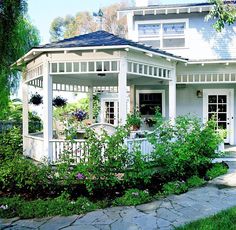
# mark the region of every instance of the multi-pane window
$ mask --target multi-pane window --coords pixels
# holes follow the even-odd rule
[[[181,22],[165,23],[161,23],[143,24],[139,24],[138,27],[138,33],[139,41],[143,42],[154,47],[161,48],[170,48],[181,47],[185,47],[185,36],[186,22]]]
[[[157,109],[160,113],[162,113],[162,93],[140,93],[139,96],[139,108],[141,115],[154,115]]]

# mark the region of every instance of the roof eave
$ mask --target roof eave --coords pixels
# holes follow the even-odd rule
[[[187,60],[183,58],[172,56],[173,55],[164,54],[157,52],[151,51],[144,49],[135,47],[128,45],[119,45],[117,46],[96,46],[80,47],[60,48],[34,48],[32,49],[22,57],[19,59],[14,63],[10,66],[20,66],[25,62],[29,62],[35,58],[33,57],[36,57],[46,52],[56,52],[75,51],[95,50],[99,50],[118,49],[124,49],[129,48],[129,49],[145,53],[153,54],[152,55],[166,58],[172,60],[176,61],[187,62]],[[31,56],[33,56],[32,58],[28,58]]]

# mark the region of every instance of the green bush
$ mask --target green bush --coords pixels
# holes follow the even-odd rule
[[[20,155],[8,160],[5,160],[2,164],[0,168],[0,191],[4,191],[8,193],[14,194],[21,193],[27,193],[29,197],[30,195],[35,197],[39,194],[43,194],[45,195],[51,192],[51,188],[53,190],[55,189],[54,178],[54,174],[53,170],[50,166],[44,165],[35,165],[31,160],[27,159],[23,156]]]
[[[201,122],[198,118],[186,116],[181,116],[176,119],[175,126],[169,121],[162,118],[160,114],[156,114],[156,129],[153,133],[149,135],[149,141],[153,144],[154,148],[152,155],[152,160],[156,163],[160,170],[159,172],[163,178],[163,181],[184,180],[194,175],[198,175],[200,170],[210,164],[212,159],[216,156],[215,152],[221,140],[219,136],[215,131],[215,125],[214,121],[210,121],[204,125]]]
[[[22,135],[20,129],[14,128],[4,133],[0,134],[0,166],[2,162],[3,161],[7,159],[11,159],[15,157],[13,156],[20,155],[23,153],[23,144]]]
[[[207,171],[206,175],[209,179],[213,179],[217,177],[226,173],[227,173],[228,168],[227,167],[227,166],[221,163],[215,163],[212,168]]]
[[[126,168],[128,161],[128,153],[127,148],[124,144],[124,138],[128,135],[128,131],[123,127],[119,127],[116,132],[112,135],[108,135],[105,131],[101,134],[96,134],[93,130],[87,129],[87,149],[90,153],[88,155],[86,150],[83,159],[87,159],[87,160],[80,163],[76,165],[73,172],[75,178],[77,174],[82,174],[84,179],[79,179],[81,183],[85,184],[89,192],[92,193],[94,190],[109,189],[120,184],[121,180],[120,175]]]
[[[163,185],[162,192],[163,195],[168,196],[166,195],[176,194],[180,194],[186,192],[188,189],[188,187],[186,183],[185,182],[175,181],[173,182],[169,182]]]
[[[206,183],[205,180],[197,176],[193,176],[189,178],[186,182],[188,187],[195,187],[200,186]]]
[[[86,213],[87,212],[92,211],[98,208],[97,204],[93,203],[84,197],[80,197],[72,202],[68,197],[65,193],[60,196],[56,198],[52,199],[47,199],[45,200],[39,199],[32,201],[27,201],[19,197],[7,198],[0,198],[0,206],[3,206],[0,209],[0,218],[9,218],[17,216],[21,218],[36,218],[59,215],[66,216],[70,215]]]
[[[146,203],[150,201],[152,199],[148,192],[149,191],[143,191],[136,189],[128,189],[123,196],[115,199],[113,202],[114,205],[118,205],[122,206],[129,205],[136,205]]]

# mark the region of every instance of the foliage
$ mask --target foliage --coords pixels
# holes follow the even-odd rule
[[[72,202],[66,193],[61,194],[63,195],[53,199],[47,199],[45,200],[39,199],[31,201],[27,201],[21,198],[16,196],[11,198],[0,198],[0,206],[3,205],[6,209],[0,209],[0,218],[10,218],[15,216],[19,216],[21,218],[36,218],[52,216],[58,215],[67,216],[75,214],[82,214],[99,208],[98,204],[93,203],[84,197],[80,197]]]
[[[149,202],[152,199],[147,190],[143,191],[136,189],[128,189],[123,196],[115,199],[113,202],[114,205],[122,205],[120,206],[127,205],[137,205]]]
[[[38,32],[34,26],[28,20],[25,15],[27,9],[27,5],[25,0],[13,0],[9,1],[0,1],[0,51],[0,90],[0,119],[2,115],[3,109],[7,107],[9,99],[10,90],[14,90],[18,86],[19,74],[16,68],[10,68],[11,63],[12,64],[19,58],[28,51],[31,47],[39,44],[39,39]]]
[[[11,100],[9,103],[9,106],[3,110],[2,115],[2,120],[0,121],[7,122],[13,122],[13,125],[15,125],[19,128],[20,125],[21,127],[22,121],[22,114],[23,116],[22,109],[22,104],[20,103],[13,103]],[[41,131],[42,127],[42,123],[41,119],[36,113],[30,112],[29,113],[29,133],[34,133],[38,131]]]
[[[53,106],[58,107],[64,107],[67,103],[67,99],[63,99],[65,98],[58,96],[54,98],[53,101]]]
[[[226,24],[231,25],[236,21],[236,9],[234,5],[234,1],[231,2],[231,1],[226,2],[222,0],[210,0],[208,1],[214,5],[214,6],[210,11],[206,18],[207,20],[212,19],[216,20],[213,25],[216,31],[221,32],[224,28]]]
[[[13,194],[23,193],[25,191],[32,195],[33,194],[36,196],[44,191],[51,192],[49,188],[55,189],[54,186],[53,173],[52,168],[45,165],[44,164],[40,165],[35,164],[30,160],[21,155],[16,155],[11,159],[7,159],[2,161],[0,169],[0,185],[1,191],[9,192]]]
[[[213,179],[223,174],[227,173],[228,168],[227,167],[227,166],[221,163],[217,163],[215,164],[214,164],[212,168],[207,171],[206,175],[209,179]]]
[[[173,182],[169,182],[164,184],[162,190],[162,194],[166,196],[168,195],[175,194],[180,194],[186,192],[188,189],[188,187],[184,181],[175,181]]]
[[[127,125],[131,126],[135,126],[135,127],[139,128],[142,122],[141,115],[138,111],[133,112],[135,113],[129,114],[128,113],[127,120]]]
[[[152,158],[159,170],[159,174],[162,176],[163,180],[171,181],[176,180],[182,180],[190,177],[193,175],[198,175],[202,168],[206,167],[211,164],[211,160],[216,156],[215,150],[216,150],[221,140],[219,136],[215,131],[215,121],[210,121],[204,125],[201,122],[198,118],[192,118],[188,116],[181,116],[177,118],[174,125],[169,121],[162,118],[160,114],[157,113],[155,118],[156,122],[156,128],[154,132],[148,136],[149,140],[154,145],[154,150],[152,154]]]
[[[55,118],[59,120],[63,120],[66,113],[67,114],[71,114],[77,110],[81,110],[86,112],[87,114],[89,111],[89,99],[88,97],[80,99],[78,102],[72,103],[67,103],[64,107],[58,108],[57,108],[54,110],[54,114]],[[93,118],[96,120],[100,111],[100,103],[99,98],[97,95],[93,95]]]
[[[124,145],[124,138],[128,136],[128,131],[122,127],[118,127],[116,132],[112,135],[109,135],[105,130],[100,134],[95,133],[93,130],[89,129],[87,131],[87,137],[86,148],[79,164],[75,168],[75,175],[81,173],[85,176],[85,180],[82,181],[86,186],[87,190],[91,193],[97,189],[106,189],[114,187],[120,183],[120,173],[124,171],[127,165],[128,153],[127,149]],[[86,153],[89,149],[89,154]]]
[[[29,101],[29,103],[36,105],[39,105],[43,103],[43,97],[39,94],[36,92],[35,94],[31,95],[31,97]]]
[[[148,161],[148,156],[144,155],[141,151],[140,148],[140,144],[136,146],[135,145],[133,151],[129,154],[128,159],[129,163],[127,168],[124,172],[124,182],[131,186],[144,186],[149,184],[150,183],[153,176],[157,172],[155,168]]]
[[[207,230],[224,229],[233,230],[235,229],[236,221],[235,217],[236,215],[236,207],[234,207],[220,212],[212,216],[202,219],[198,220],[181,227],[176,228],[176,230]]]
[[[60,40],[64,38],[68,38],[79,35],[96,31],[100,28],[99,22],[95,20],[95,19],[90,12],[78,12],[75,16],[67,15],[65,18],[59,17],[56,18],[52,21],[50,29],[51,41],[56,41]],[[123,3],[117,3],[112,5],[111,5],[102,9],[103,13],[103,28],[104,30],[117,35],[124,36],[127,30],[126,19],[125,17],[117,19],[117,10],[127,5]]]
[[[2,163],[2,162],[6,160],[11,160],[15,157],[13,156],[21,155],[23,151],[22,144],[22,137],[20,129],[14,128],[4,133],[0,134],[0,167]]]
[[[196,175],[195,175],[191,177],[190,177],[186,182],[189,188],[194,187],[200,186],[205,184],[205,183],[204,179],[203,179]]]

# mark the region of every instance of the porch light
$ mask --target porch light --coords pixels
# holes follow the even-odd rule
[[[203,94],[201,90],[197,90],[197,93],[196,91],[197,98],[202,98],[203,96]]]

